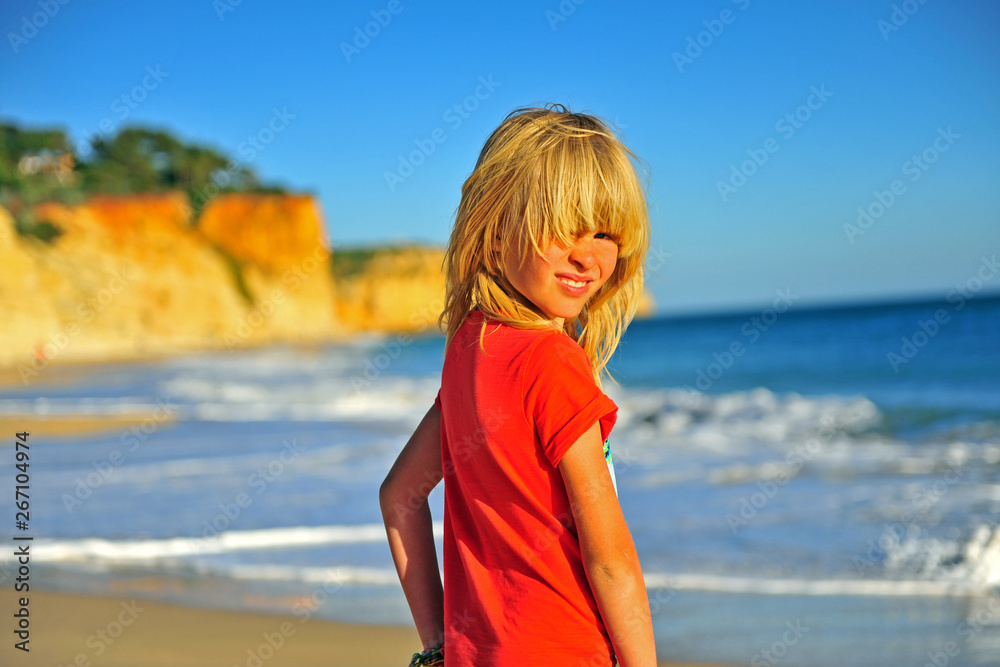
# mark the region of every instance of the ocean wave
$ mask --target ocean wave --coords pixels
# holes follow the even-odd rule
[[[231,531],[204,539],[183,537],[154,540],[109,540],[92,538],[68,540],[36,540],[31,553],[41,563],[109,569],[117,567],[140,567],[158,570],[161,574],[218,576],[236,579],[312,584],[395,586],[399,583],[394,569],[341,565],[329,567],[236,563],[213,560],[198,560],[198,556],[325,545],[375,543],[385,540],[384,526],[376,524],[280,528],[249,531]],[[941,596],[976,595],[1000,589],[1000,527],[979,526],[965,542],[955,543],[931,539],[903,540],[887,545],[883,578],[776,578],[695,573],[646,572],[645,581],[651,595],[659,598],[672,591],[699,591],[772,595]],[[434,532],[440,539],[444,526],[435,521]],[[5,554],[0,562],[7,566],[14,560]]]
[[[419,420],[433,401],[440,384],[439,377],[404,377],[384,375],[370,379],[339,373],[293,377],[258,374],[209,373],[211,369],[199,366],[156,381],[155,396],[0,398],[0,414],[57,417],[97,415],[127,417],[161,414],[166,407],[174,420],[215,422],[352,421]],[[763,387],[714,395],[679,389],[638,389],[613,386],[607,391],[619,406],[617,435],[640,444],[694,448],[721,453],[737,453],[754,444],[782,446],[818,438],[826,441],[871,442],[880,437],[874,431],[886,417],[867,396],[805,396],[794,392],[779,394]],[[981,424],[977,433],[991,431]]]
[[[837,596],[841,595],[864,596],[959,596],[989,593],[991,587],[977,582],[918,580],[790,579],[761,578],[694,574],[653,574],[645,575],[646,587],[653,590],[676,590],[773,595]]]
[[[651,487],[699,480],[718,485],[745,484],[806,474],[885,474],[905,476],[931,475],[978,461],[988,465],[1000,462],[1000,443],[955,440],[918,443],[899,439],[880,428],[886,416],[866,396],[805,396],[795,393],[779,394],[764,388],[713,395],[679,389],[642,390],[612,386],[608,392],[619,406],[618,421],[611,437],[612,453],[624,468],[634,461],[647,466],[637,483]],[[257,377],[211,377],[203,366],[159,382],[175,420],[215,422],[397,422],[415,425],[432,402],[440,382],[435,378],[380,377],[360,392],[343,379],[311,376],[304,382],[276,382]],[[37,414],[41,416],[81,416],[91,414],[139,417],[154,414],[164,403],[134,396],[111,398],[64,398],[0,399],[0,414]],[[116,477],[115,482],[136,481],[143,475],[153,480],[179,469],[197,474],[231,469],[239,474],[245,462],[239,456],[229,460],[214,459],[204,470],[199,460],[183,461],[165,468],[133,469]],[[352,444],[357,456],[381,456],[383,439],[377,437]]]
[[[851,397],[831,396],[807,397],[794,392],[780,395],[760,386],[754,390],[712,395],[678,389],[616,392],[615,398],[620,407],[620,420],[637,431],[644,431],[659,442],[678,443],[727,453],[741,443],[754,442],[778,444],[804,441],[811,437],[851,436],[868,431],[879,423],[882,414],[873,402],[862,396]]]
[[[904,535],[888,530],[881,536],[876,546],[885,552],[883,564],[886,573],[898,576],[917,575],[921,577],[941,581],[977,582],[987,587],[1000,587],[1000,526],[995,527],[984,525],[977,526],[967,538],[951,540],[920,536],[918,530],[916,535]]]
[[[670,574],[653,572],[643,575],[651,599],[662,599],[664,592],[689,591],[768,595],[852,596],[961,596],[987,594],[993,587],[977,581],[892,580],[818,579],[771,578],[690,573]],[[238,579],[310,584],[398,586],[398,575],[394,569],[347,566],[322,567],[271,565],[223,565],[212,563],[198,568],[203,575],[222,576]]]
[[[45,397],[14,399],[0,399],[0,415],[36,415],[40,417],[82,417],[91,416],[114,417],[147,417],[154,414],[164,416],[166,410],[180,412],[163,418],[173,418],[182,419],[190,414],[189,406],[176,405],[143,397],[120,396],[104,398],[83,397],[77,398],[53,398]]]
[[[174,562],[179,558],[222,554],[253,550],[257,551],[336,544],[341,545],[380,542],[387,538],[383,524],[362,524],[279,528],[239,531],[228,531],[205,537],[178,537],[163,539],[129,540],[113,540],[98,538],[66,539],[36,539],[32,547],[32,554],[38,561],[48,563],[99,562],[109,564],[153,564],[166,561]],[[433,526],[437,536],[443,534],[443,525],[439,521]]]
[[[380,420],[419,419],[432,404],[440,383],[438,379],[382,378],[368,386],[354,385],[348,377],[320,379],[316,378],[303,382],[277,382],[271,378],[231,379],[183,376],[159,382],[157,389],[161,398],[125,396],[97,398],[87,397],[0,398],[0,415],[36,415],[42,417],[79,417],[92,415],[130,417],[143,417],[169,410],[169,417],[179,421],[250,422],[259,421],[307,421],[330,422],[349,420]]]

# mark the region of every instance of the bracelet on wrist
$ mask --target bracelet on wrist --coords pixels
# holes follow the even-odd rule
[[[419,653],[414,653],[409,667],[438,667],[444,665],[444,654],[442,645],[427,650]]]

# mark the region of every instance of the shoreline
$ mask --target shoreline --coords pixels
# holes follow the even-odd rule
[[[221,340],[209,344],[152,351],[115,353],[104,356],[55,356],[43,361],[41,366],[30,365],[32,360],[26,354],[23,360],[0,364],[0,390],[25,389],[35,386],[51,387],[64,385],[81,376],[85,377],[94,371],[110,366],[122,366],[167,363],[174,360],[198,356],[257,352],[271,348],[287,348],[311,352],[330,346],[354,345],[367,340],[378,340],[392,336],[406,335],[416,338],[441,334],[409,331],[350,329],[313,339],[283,339],[242,342],[239,346],[231,349]],[[29,375],[28,382],[22,377],[23,365]]]
[[[29,654],[14,648],[15,638],[0,646],[0,663],[5,665],[86,666],[99,664],[110,667],[154,667],[183,665],[187,667],[257,667],[350,665],[354,667],[402,667],[421,646],[415,630],[410,627],[349,624],[310,617],[298,617],[189,607],[132,597],[92,595],[47,591],[28,592],[30,620]],[[7,620],[4,635],[14,629],[12,613],[19,608],[15,592],[6,586],[0,598]],[[659,667],[712,667],[706,664],[658,661]]]
[[[285,346],[310,350],[329,345],[335,345],[354,342],[365,333],[352,331],[315,339],[290,339],[242,342],[237,348],[230,349],[221,341],[215,341],[203,345],[181,346],[171,349],[121,352],[90,356],[68,356],[56,355],[41,361],[39,367],[33,364],[28,354],[20,361],[0,364],[0,390],[18,387],[26,388],[32,385],[57,386],[64,384],[80,376],[86,376],[95,369],[109,366],[165,363],[175,359],[194,356],[258,350],[274,346]],[[30,381],[25,382],[21,375],[23,365],[30,375]]]

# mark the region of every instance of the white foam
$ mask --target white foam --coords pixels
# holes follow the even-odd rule
[[[646,587],[651,591],[659,589],[746,594],[831,596],[842,595],[869,596],[939,596],[972,595],[986,592],[981,586],[952,582],[834,579],[824,580],[775,579],[697,574],[669,574],[651,573],[644,576]],[[398,575],[394,569],[386,568],[334,567],[328,568],[308,567],[240,565],[212,571],[217,574],[224,573],[231,578],[313,583],[360,584],[398,586]]]
[[[170,408],[173,419],[223,422],[372,420],[419,419],[433,402],[440,381],[435,379],[379,378],[363,390],[355,390],[347,378],[315,380],[301,384],[274,385],[265,378],[254,381],[187,377],[161,382],[158,388],[170,401],[166,403],[140,397],[0,399],[0,414],[63,417],[95,415],[144,418],[152,414],[161,414],[164,407]]]
[[[433,401],[440,382],[434,379],[415,379],[391,377],[380,377],[356,387],[348,377],[314,378],[304,383],[276,384],[265,377],[249,380],[235,381],[231,378],[181,377],[161,383],[160,390],[193,404],[192,414],[198,420],[228,422],[251,421],[335,421],[348,419],[383,420],[422,416]]]
[[[383,524],[348,525],[278,528],[260,530],[230,531],[207,537],[179,537],[164,539],[136,540],[111,540],[96,538],[54,540],[36,539],[31,554],[41,562],[98,562],[110,564],[131,564],[152,563],[202,555],[230,553],[240,551],[277,549],[334,544],[355,544],[381,542],[387,538]],[[435,535],[443,535],[443,525],[439,522],[434,525]]]
[[[293,582],[301,582],[313,584],[321,584],[392,586],[398,584],[398,575],[394,569],[341,566],[324,568],[312,567],[298,567],[274,565],[238,565],[224,568],[220,573],[236,579]]]
[[[188,412],[186,406],[173,404],[166,399],[162,401],[155,401],[148,398],[123,396],[104,398],[55,398],[41,397],[30,399],[0,399],[0,414],[13,415],[36,415],[50,417],[66,417],[91,415],[146,418],[151,415],[162,416],[166,410],[176,413],[169,416],[182,420]]]
[[[676,389],[639,391],[624,389],[609,392],[619,406],[619,423],[637,436],[637,441],[656,446],[705,450],[728,454],[745,452],[752,443],[782,446],[802,443],[813,437],[852,439],[853,434],[866,431],[879,422],[881,415],[876,406],[865,397],[848,398],[837,396],[805,397],[796,393],[780,395],[762,387],[749,391],[741,391],[718,395],[712,395]]]
[[[35,540],[31,552],[39,562],[76,564],[104,569],[125,565],[194,572],[238,579],[350,585],[396,586],[399,580],[394,569],[347,566],[321,567],[198,561],[197,556],[337,544],[377,543],[386,540],[384,527],[380,524],[280,528],[246,531],[230,531],[204,539],[183,537],[153,540],[110,540],[94,538],[67,540]],[[646,573],[645,580],[648,589],[700,591],[767,595],[944,596],[978,595],[1000,587],[1000,530],[981,526],[959,550],[961,554],[958,565],[945,568],[943,559],[922,578],[850,579],[814,579],[770,578],[692,573]],[[434,534],[440,538],[443,532],[442,523],[434,522]],[[890,555],[889,561],[901,563],[907,559]],[[9,564],[14,561],[8,553],[0,561]],[[903,551],[912,547],[900,546]]]
[[[975,465],[980,461],[987,465],[1000,460],[1000,445],[959,440],[915,442],[897,439],[876,429],[883,415],[867,397],[814,396],[806,397],[795,393],[777,394],[766,389],[715,395],[679,390],[632,390],[619,388],[608,390],[620,408],[618,421],[610,439],[616,460],[625,469],[632,463],[641,463],[641,474],[633,482],[643,486],[657,486],[695,481],[717,484],[746,484],[778,478],[787,479],[800,475],[823,475],[834,477],[869,475],[895,475],[917,478]]]
[[[694,574],[647,574],[645,578],[647,588],[773,595],[799,595],[822,596],[846,595],[865,596],[946,596],[983,594],[990,588],[978,582],[908,580],[797,579],[774,579]]]
[[[288,420],[332,421],[348,419],[388,419],[420,417],[433,400],[440,383],[440,377],[407,378],[392,375],[389,369],[374,376],[358,370],[357,358],[366,350],[361,347],[328,357],[322,355],[312,364],[280,352],[266,358],[247,357],[236,362],[200,360],[166,367],[167,375],[156,383],[154,395],[168,397],[177,419],[231,422]],[[795,393],[779,395],[764,388],[713,395],[676,389],[660,390],[632,390],[613,387],[608,390],[620,407],[619,420],[621,428],[640,432],[652,428],[657,443],[678,444],[729,453],[749,441],[781,444],[806,439],[827,422],[835,424],[840,433],[863,431],[879,421],[880,415],[873,403],[864,397],[849,398],[833,396],[805,397]],[[147,415],[162,406],[154,397],[120,396],[99,398],[73,397],[22,399],[0,399],[0,414],[77,415]]]
[[[975,582],[984,587],[1000,587],[1000,526],[979,525],[966,540],[944,540],[932,537],[923,537],[919,535],[900,537],[888,531],[880,539],[880,544],[885,546],[885,570],[892,574],[918,573],[922,576],[940,581]]]

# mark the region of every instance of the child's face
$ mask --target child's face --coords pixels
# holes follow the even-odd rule
[[[599,232],[589,232],[579,238],[568,248],[558,246],[554,242],[543,248],[543,255],[534,254],[520,267],[517,257],[508,257],[504,267],[505,276],[514,288],[550,318],[560,321],[576,317],[590,298],[598,291],[611,276],[616,266],[618,251],[617,242],[607,234]]]

